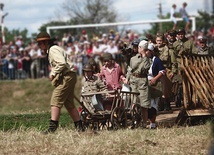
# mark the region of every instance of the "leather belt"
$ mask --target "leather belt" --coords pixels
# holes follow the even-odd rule
[[[132,75],[138,78],[147,78],[147,74],[144,74],[132,73]]]

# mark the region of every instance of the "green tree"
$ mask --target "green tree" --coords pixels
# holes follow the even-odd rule
[[[198,16],[196,18],[196,25],[197,31],[202,31],[206,34],[207,33],[209,28],[212,27],[212,26],[214,22],[214,14],[210,14],[205,11],[198,11]],[[143,32],[146,33],[152,34],[154,35],[158,32],[160,32],[160,27],[160,23],[154,23],[156,24],[151,24],[151,29],[147,31]],[[171,22],[167,23],[162,23],[162,30],[161,32],[163,33],[167,32],[169,30],[173,27],[173,23]],[[177,26],[177,28],[184,28],[185,26],[185,22],[183,21],[178,21]],[[170,17],[170,13],[168,13],[164,16],[163,14],[162,17],[157,16],[161,19],[169,19]],[[179,17],[180,17],[179,13],[178,16]]]
[[[82,1],[76,0],[65,0],[62,5],[62,9],[57,12],[57,16],[59,19],[57,20],[62,20],[63,17],[68,16],[68,20],[65,22],[59,22],[53,21],[49,23],[45,24],[40,27],[40,31],[46,31],[46,26],[69,25],[87,24],[96,23],[110,23],[115,22],[118,15],[112,6],[112,0],[80,0]],[[71,32],[74,35],[79,35],[81,34],[77,34],[83,30],[80,28],[78,29],[68,29],[53,31],[52,30],[51,35],[62,37],[63,33],[67,32]],[[92,28],[87,28],[87,32],[90,38],[94,34],[96,34],[100,32],[105,33],[111,28],[108,27],[90,27]]]
[[[211,28],[213,26],[214,22],[214,14],[211,14],[205,11],[198,11],[198,15],[199,14],[196,18],[196,24],[197,30],[203,31],[205,34],[206,35],[210,27]]]
[[[68,25],[69,23],[70,22],[56,21],[52,21],[48,23],[42,25],[39,29],[40,32],[46,32],[46,28],[49,26],[59,26]],[[51,31],[50,35],[55,37],[57,40],[57,38],[61,38],[63,37],[63,33],[67,33],[68,31],[68,29],[63,29],[61,30],[57,30]],[[37,33],[36,36],[34,33],[34,37],[36,37]]]
[[[173,28],[173,23],[172,21],[170,22],[157,23],[153,23],[151,24],[151,28],[150,30],[143,32],[146,33],[147,33],[155,35],[158,33],[163,33],[167,32]],[[167,15],[162,15],[161,18],[158,14],[158,18],[161,19],[169,19],[170,17],[170,13],[165,14]],[[182,22],[177,22],[177,28],[185,27],[185,25],[184,21],[180,21]],[[160,23],[162,28],[160,31]],[[178,16],[179,18],[179,13]]]
[[[65,1],[62,6],[64,11],[71,19],[74,18],[76,18],[78,23],[83,23],[87,24],[92,23],[97,23],[114,22],[117,16],[117,15],[112,7],[112,1],[110,0],[80,0],[82,1],[76,0],[65,0]]]
[[[18,29],[12,29],[10,32],[7,27],[4,28],[5,34],[5,39],[7,43],[11,41],[15,41],[15,37],[21,36],[24,42],[26,43],[30,42],[30,38],[27,37],[28,30],[26,28],[22,30]]]

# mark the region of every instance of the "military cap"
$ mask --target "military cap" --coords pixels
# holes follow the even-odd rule
[[[83,68],[83,71],[93,71],[93,66],[91,64],[87,63]]]
[[[134,39],[132,43],[133,46],[138,46],[141,40],[139,39]]]
[[[178,33],[182,33],[185,34],[185,30],[183,28],[179,28],[177,31],[177,35]]]
[[[201,43],[206,43],[207,41],[208,40],[204,37],[200,38],[197,40]]]
[[[168,30],[168,35],[172,36],[176,36],[177,32],[176,30],[170,30],[169,32]]]
[[[103,56],[103,61],[106,61],[113,60],[112,54],[110,53],[104,53]]]

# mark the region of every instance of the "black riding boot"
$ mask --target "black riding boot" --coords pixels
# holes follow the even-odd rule
[[[83,131],[81,132],[85,131],[84,126],[83,128],[82,120],[80,120],[75,122],[74,123],[75,127],[77,130],[78,131]]]
[[[164,109],[167,111],[171,110],[170,102],[170,98],[164,98]]]
[[[49,128],[44,132],[45,134],[52,133],[53,133],[57,130],[58,126],[58,121],[50,120]]]

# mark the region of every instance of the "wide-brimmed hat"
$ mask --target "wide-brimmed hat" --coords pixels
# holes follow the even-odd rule
[[[47,40],[51,40],[51,39],[50,35],[46,32],[40,32],[37,36],[36,40],[37,42]]]

